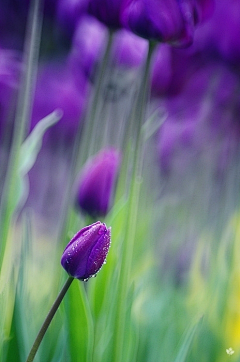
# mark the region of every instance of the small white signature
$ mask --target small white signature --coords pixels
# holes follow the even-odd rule
[[[230,355],[234,354],[234,350],[230,347],[231,348],[226,349],[226,353],[229,355]]]

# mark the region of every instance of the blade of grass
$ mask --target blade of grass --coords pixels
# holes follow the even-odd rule
[[[93,345],[94,335],[93,322],[91,313],[88,302],[86,293],[83,282],[79,282],[75,281],[70,289],[67,297],[66,308],[67,321],[68,325],[69,337],[69,345],[71,360],[75,362],[91,362],[92,360]]]
[[[192,326],[188,329],[183,337],[183,340],[180,346],[180,348],[176,358],[174,361],[175,362],[183,362],[185,361],[189,350],[194,337],[197,330],[200,326],[202,322],[203,318],[202,316],[197,323]]]
[[[155,45],[150,42],[147,60],[145,66],[141,85],[136,104],[136,108],[131,116],[131,123],[136,123],[136,130],[135,128],[136,137],[133,141],[133,152],[132,175],[129,196],[129,206],[126,215],[125,233],[122,252],[122,256],[119,283],[119,297],[117,302],[115,326],[115,332],[113,338],[113,356],[112,360],[116,362],[121,362],[123,357],[124,343],[127,343],[125,338],[126,318],[126,303],[129,286],[131,282],[131,269],[133,250],[137,225],[137,217],[141,186],[141,177],[143,157],[143,150],[142,127],[146,111],[148,96],[148,78],[150,66],[151,55]]]
[[[20,89],[14,126],[13,139],[11,147],[7,172],[0,207],[0,237],[1,241],[0,248],[0,268],[2,263],[4,251],[11,221],[14,212],[16,183],[20,153],[20,149],[27,131],[27,126],[30,119],[36,74],[37,61],[39,50],[42,21],[42,0],[32,0],[29,15],[27,27],[27,32],[25,40],[24,51],[23,70],[22,79],[20,83]]]
[[[8,346],[8,342],[10,338],[11,329],[14,310],[15,297],[16,293],[16,282],[14,274],[16,263],[14,263],[13,252],[14,248],[11,237],[7,241],[4,254],[0,278],[0,313],[1,317],[0,330],[0,360],[4,361],[7,354]]]

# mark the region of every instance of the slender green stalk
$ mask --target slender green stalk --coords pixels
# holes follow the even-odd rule
[[[83,130],[80,126],[74,144],[72,156],[69,173],[70,176],[65,195],[64,199],[64,203],[63,212],[61,216],[61,220],[59,234],[60,236],[65,235],[66,226],[69,221],[70,217],[69,212],[69,206],[72,205],[72,189],[77,173],[93,150],[93,146],[95,141],[94,135],[95,135],[94,131],[96,131],[99,126],[96,121],[96,117],[98,109],[98,105],[100,94],[102,89],[105,72],[109,62],[111,47],[112,45],[113,33],[114,32],[110,31],[108,40],[101,64],[96,77],[96,84],[90,98],[87,113],[83,122]],[[89,139],[91,143],[89,146]]]
[[[15,122],[14,123],[13,138],[10,153],[7,172],[0,206],[0,267],[1,265],[8,233],[15,206],[15,193],[19,161],[20,149],[26,135],[27,127],[30,117],[32,106],[32,99],[35,82],[37,61],[38,57],[42,24],[42,0],[32,0],[27,27],[27,31],[24,49],[23,69],[23,73],[20,85],[20,89],[17,106]]]
[[[110,31],[105,51],[96,79],[96,84],[92,94],[90,98],[88,109],[84,122],[84,126],[82,136],[81,152],[77,154],[77,163],[76,168],[81,167],[89,156],[94,152],[94,146],[96,141],[94,136],[97,134],[98,129],[101,124],[96,121],[96,117],[100,106],[100,96],[104,82],[104,79],[109,61],[113,37],[113,33],[114,32]]]
[[[99,72],[96,83],[96,88],[93,97],[89,114],[86,121],[86,128],[87,126],[86,134],[84,138],[85,145],[82,149],[87,150],[87,157],[96,151],[95,146],[96,140],[95,138],[99,131],[99,127],[102,123],[101,119],[95,119],[98,115],[101,104],[100,100],[101,100],[100,96],[102,92],[104,84],[104,80],[106,75],[107,68],[109,64],[112,44],[114,32],[111,30],[109,30],[109,36],[106,47],[104,56]],[[90,145],[88,146],[90,139]],[[91,137],[94,135],[95,137]]]
[[[66,293],[71,284],[74,279],[73,277],[69,277],[63,287],[55,301],[46,318],[35,340],[28,356],[26,362],[32,362],[37,352],[41,342],[53,318],[56,312]]]
[[[116,315],[116,323],[113,347],[113,361],[118,362],[122,361],[124,345],[124,339],[126,324],[126,311],[128,288],[129,278],[131,270],[132,259],[137,222],[137,212],[140,194],[141,184],[141,175],[143,156],[142,125],[144,120],[148,97],[148,81],[151,57],[154,47],[150,42],[148,54],[140,89],[136,103],[136,108],[133,115],[133,120],[137,122],[136,137],[134,144],[133,165],[132,181],[131,182],[129,198],[130,198],[127,219],[126,232],[123,247],[122,263],[119,282],[119,294]]]

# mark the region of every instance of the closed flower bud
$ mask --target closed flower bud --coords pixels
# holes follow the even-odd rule
[[[107,229],[106,225],[99,221],[91,225],[85,227],[78,232],[68,244],[65,249],[62,256],[61,261],[62,266],[67,272],[71,276],[78,279],[85,281],[94,276],[95,276],[105,262],[106,258],[110,245],[111,240],[110,235],[110,228]]]
[[[169,43],[175,46],[188,46],[192,44],[194,29],[196,24],[206,17],[210,7],[212,7],[212,0],[159,0],[125,0],[124,7],[121,14],[122,24],[129,29],[138,35],[146,39]]]
[[[81,209],[84,212],[95,218],[99,216],[105,216],[108,212],[111,206],[115,188],[121,159],[120,154],[115,148],[110,148],[102,151],[95,156],[87,163],[82,172],[78,188],[77,197],[77,204]]]

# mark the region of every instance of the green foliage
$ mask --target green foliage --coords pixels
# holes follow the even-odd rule
[[[190,347],[193,339],[198,327],[201,322],[201,318],[199,321],[199,322],[194,325],[187,330],[183,339],[180,344],[180,348],[176,358],[174,361],[175,362],[182,362],[186,361],[186,358]]]
[[[25,141],[23,143],[20,149],[19,162],[17,177],[15,197],[15,203],[14,208],[18,207],[20,202],[23,204],[26,200],[28,193],[28,186],[27,175],[33,166],[35,162],[42,145],[42,140],[45,133],[48,128],[52,126],[57,122],[58,122],[62,115],[62,113],[60,110],[56,110],[37,123],[37,124]]]
[[[76,362],[83,360],[87,362],[92,361],[93,348],[94,342],[94,327],[91,312],[84,287],[83,283],[75,281],[71,287],[65,303],[66,309],[65,322],[69,331],[68,336],[68,340],[69,352],[70,356],[74,356]]]

